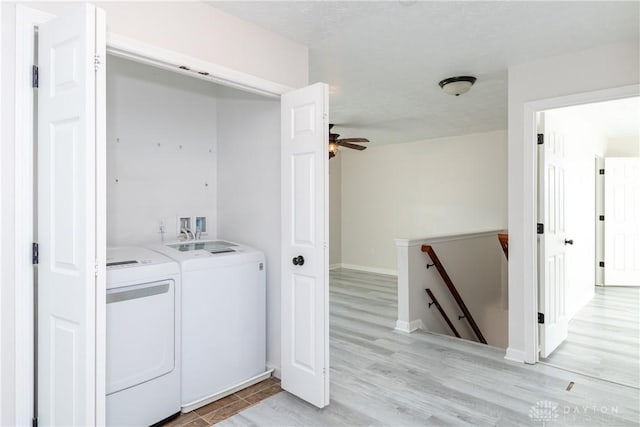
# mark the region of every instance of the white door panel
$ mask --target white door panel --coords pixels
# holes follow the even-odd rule
[[[541,357],[546,357],[566,339],[568,332],[568,320],[566,311],[567,279],[566,275],[567,257],[566,213],[565,174],[566,167],[565,150],[565,138],[561,131],[555,127],[550,117],[547,114],[544,118],[544,143],[539,149],[539,217],[544,226],[544,233],[539,236],[539,312],[544,313],[544,323],[539,325],[539,348]]]
[[[104,80],[103,71],[96,73],[94,62],[98,40],[104,40],[103,36],[96,38],[97,32],[105,32],[103,15],[93,5],[76,6],[73,11],[41,25],[39,34],[38,145],[38,231],[40,250],[40,262],[38,268],[38,415],[41,425],[91,425],[105,423],[101,415],[105,397],[99,393],[103,383],[104,367],[96,366],[96,346],[104,348],[96,339],[96,328],[100,328],[103,321],[96,319],[96,301],[104,299],[104,277],[97,273],[98,246],[105,244],[96,231],[102,221],[98,218],[97,197],[106,195],[97,193],[96,152],[104,142],[104,135],[98,136],[98,113],[105,110],[96,106],[96,87]]]
[[[605,251],[604,255],[605,267],[604,283],[608,285],[621,286],[640,286],[640,158],[605,158]]]
[[[328,310],[329,298],[328,275],[328,125],[328,88],[326,84],[320,83],[283,95],[281,100],[282,128],[282,294],[282,388],[319,407],[325,407],[329,402],[329,332]]]

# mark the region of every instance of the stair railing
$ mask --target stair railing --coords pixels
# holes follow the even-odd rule
[[[430,298],[431,298],[431,302],[429,304],[429,309],[433,303],[438,310],[447,324],[450,328],[456,337],[461,338],[460,334],[458,332],[441,306],[435,296],[429,288],[425,289],[425,290]]]
[[[427,253],[439,273],[463,314],[462,317],[466,318],[473,331],[480,342],[487,345],[487,342],[459,293],[435,252],[431,245],[422,245],[422,252]]]
[[[508,261],[508,234],[502,233],[498,233],[498,239],[499,241],[506,258],[507,258]]]

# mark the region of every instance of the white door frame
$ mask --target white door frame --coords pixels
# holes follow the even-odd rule
[[[34,139],[34,112],[33,91],[31,77],[31,68],[34,62],[35,47],[34,27],[53,18],[51,14],[38,10],[16,5],[16,39],[15,102],[15,142],[14,154],[15,170],[14,193],[15,241],[14,239],[15,285],[15,399],[16,423],[21,425],[27,423],[33,417],[34,399],[33,387],[34,383],[34,306],[34,270],[32,262],[31,246],[34,241]]]
[[[537,323],[538,301],[538,281],[537,236],[534,224],[537,215],[537,172],[525,174],[522,190],[524,199],[534,201],[531,205],[525,208],[525,216],[533,219],[530,227],[524,227],[523,244],[524,251],[519,255],[514,252],[514,256],[522,256],[521,264],[524,268],[522,276],[524,293],[524,321],[521,333],[524,338],[524,362],[529,363],[537,363],[539,359],[538,346],[538,327]],[[523,143],[525,144],[524,157],[520,165],[524,171],[537,171],[537,145],[535,140],[537,132],[536,119],[536,114],[545,110],[620,99],[632,97],[640,95],[640,84],[631,85],[563,96],[544,99],[524,103]]]
[[[34,27],[56,16],[42,11],[21,5],[16,5],[16,57],[15,70],[16,74],[15,99],[15,182],[14,205],[16,234],[14,248],[16,255],[14,264],[15,274],[15,357],[16,363],[14,393],[17,425],[30,425],[33,414],[34,385],[33,301],[33,267],[31,257],[31,245],[33,241],[33,211],[34,207],[33,178],[34,165],[33,160],[34,147],[33,134],[34,119],[33,110],[33,90],[31,86],[31,68],[33,64],[33,51],[35,42]],[[113,33],[107,32],[107,53],[179,73],[269,97],[278,98],[293,88],[219,65],[145,43]]]
[[[604,176],[599,174],[599,170],[604,168],[604,156],[596,155],[594,159],[594,165],[595,169],[594,173],[595,179],[594,183],[595,189],[595,212],[596,214],[594,219],[595,225],[595,244],[594,259],[593,263],[594,267],[595,286],[604,286],[604,269],[599,266],[599,262],[604,260],[604,221],[599,221],[599,216],[604,214]]]
[[[3,219],[4,199],[0,196],[0,241],[5,238],[3,231]],[[5,358],[0,350],[0,384],[5,383],[4,375],[5,371]],[[0,312],[0,347],[4,346],[5,339],[4,328],[4,318]],[[0,400],[0,424],[5,424],[4,417],[6,409],[6,402]],[[2,246],[0,243],[0,281],[1,283],[4,268]],[[2,121],[2,104],[0,101],[0,140],[2,140],[2,134],[3,130]],[[3,311],[2,289],[0,286],[0,311]],[[0,82],[2,81],[2,55],[0,55]],[[3,164],[2,148],[0,146],[0,165]],[[0,189],[3,189],[3,183],[2,174],[0,174]],[[0,23],[2,23],[2,8],[0,5]],[[2,44],[2,33],[0,30],[0,51]],[[2,84],[0,83],[0,100],[2,98]]]

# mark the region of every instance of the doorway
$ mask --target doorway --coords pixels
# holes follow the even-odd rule
[[[640,133],[637,122],[640,112],[640,97],[629,98],[547,110],[538,113],[539,154],[538,183],[538,251],[539,279],[538,294],[540,362],[599,378],[640,388],[640,344],[637,339],[640,329],[640,281],[629,280],[623,284],[617,278],[619,271],[640,269],[639,255],[634,245],[638,238],[638,222],[631,221],[626,228],[616,231],[617,218],[638,218],[637,204],[640,194],[636,172],[640,167]],[[634,164],[620,172],[615,169],[620,162]]]

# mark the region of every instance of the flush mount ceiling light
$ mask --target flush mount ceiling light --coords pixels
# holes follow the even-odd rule
[[[475,82],[476,78],[472,76],[460,76],[454,77],[447,78],[439,82],[439,85],[446,94],[458,96],[465,93],[469,91],[472,86]]]

